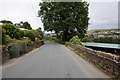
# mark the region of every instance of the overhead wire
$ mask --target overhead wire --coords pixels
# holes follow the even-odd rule
[[[39,26],[41,25],[36,13],[35,9],[33,5],[32,0],[29,0],[33,10],[37,23]]]

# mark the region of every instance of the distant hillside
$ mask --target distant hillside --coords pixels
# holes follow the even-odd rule
[[[120,31],[120,29],[97,29],[95,30],[88,30],[88,34],[89,34],[96,31],[104,32],[107,31]]]

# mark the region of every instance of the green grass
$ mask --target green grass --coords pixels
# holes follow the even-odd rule
[[[86,60],[87,59],[85,55],[81,53],[76,49],[74,49],[74,52],[82,58]]]
[[[66,47],[70,45],[66,43],[65,44]]]

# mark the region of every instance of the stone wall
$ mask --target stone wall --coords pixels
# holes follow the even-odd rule
[[[23,44],[25,45],[21,45],[21,43],[12,43],[12,46],[11,44],[6,46],[2,47],[2,54],[1,52],[2,56],[2,63],[5,63],[8,59],[12,58],[16,58],[28,52],[33,50],[34,49],[39,47],[43,45],[45,43],[42,41],[38,41],[40,42],[36,42],[29,44],[31,45]]]
[[[9,53],[8,52],[8,48],[9,47],[5,46],[3,47],[2,47],[1,60],[2,62],[0,63],[4,62],[3,63],[7,61],[10,57]]]
[[[67,42],[66,44],[67,44],[71,47],[75,49],[86,56],[89,61],[102,68],[103,69],[105,69],[103,70],[111,74],[112,75],[114,76],[112,77],[119,78],[120,78],[120,56],[118,56],[114,54],[104,52],[98,51],[88,48],[78,45],[71,44]]]

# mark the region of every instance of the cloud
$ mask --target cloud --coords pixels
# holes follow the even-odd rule
[[[41,27],[43,31],[43,25],[41,21],[40,17],[37,17],[37,13],[40,8],[39,6],[39,2],[42,0],[1,0],[0,3],[0,11],[1,11],[0,13],[1,17],[0,15],[0,20],[9,20],[13,22],[13,23],[17,23],[21,21],[28,21],[31,25],[33,29],[38,29],[36,28]],[[89,12],[90,14],[89,15],[91,19],[90,20],[90,24],[88,29],[96,29],[113,28],[118,28],[118,4],[118,0],[86,0],[90,2]],[[107,2],[104,2],[105,1]]]
[[[4,0],[0,2],[0,8],[1,6],[0,11],[1,11],[0,13],[1,17],[0,15],[0,20],[9,20],[13,22],[14,23],[19,23],[21,21],[28,21],[31,25],[33,29],[38,29],[36,28],[41,27],[43,31],[43,25],[41,21],[40,17],[36,17],[38,16],[37,13],[39,9],[39,4],[40,0],[33,0],[35,1],[31,0]]]
[[[89,7],[90,11],[89,9],[89,14],[90,18],[91,18],[89,22],[90,22],[91,25],[89,25],[89,29],[96,29],[97,27],[97,29],[112,28],[118,28],[118,3],[116,2],[92,2]],[[108,26],[110,27],[107,27]]]

